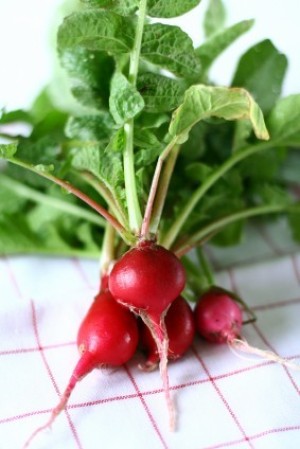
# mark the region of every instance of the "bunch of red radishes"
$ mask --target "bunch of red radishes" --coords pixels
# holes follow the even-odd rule
[[[188,350],[192,343],[197,329],[201,336],[211,342],[232,344],[237,341],[241,343],[240,333],[243,322],[241,307],[230,293],[220,288],[210,287],[199,299],[194,311],[185,299],[180,295],[185,286],[185,270],[180,260],[170,251],[149,240],[141,240],[138,245],[124,254],[113,266],[110,272],[103,275],[100,290],[93,302],[78,331],[77,342],[80,358],[72,374],[68,385],[46,424],[36,429],[24,446],[27,448],[35,435],[52,424],[56,417],[65,407],[72,391],[78,381],[94,369],[103,365],[121,366],[132,358],[140,342],[146,354],[146,361],[138,366],[145,371],[153,370],[159,365],[170,418],[170,428],[175,429],[175,413],[170,394],[166,361],[178,359]]]

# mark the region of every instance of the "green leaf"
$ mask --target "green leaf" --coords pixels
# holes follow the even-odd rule
[[[198,122],[191,130],[189,134],[188,140],[182,145],[180,152],[181,156],[188,160],[193,160],[202,159],[204,154],[207,150],[207,143],[205,140],[205,136],[207,127],[205,126],[204,122]]]
[[[158,23],[153,24],[146,24],[144,28],[144,32],[141,50],[141,57],[147,61],[162,68],[166,69],[178,76],[190,79],[199,77],[200,69],[200,64],[195,52],[191,38],[177,26],[166,25]]]
[[[226,15],[226,11],[224,6],[222,0],[210,0],[207,11],[206,11],[204,19],[204,29],[206,37],[209,37],[220,31],[224,26]]]
[[[155,134],[151,131],[148,129],[142,129],[136,128],[134,136],[134,144],[136,147],[148,149],[155,147],[159,149],[160,149],[161,152],[164,147],[163,143],[159,141]]]
[[[215,117],[222,118],[226,120],[237,120],[246,118],[250,120],[255,133],[258,138],[267,140],[269,136],[266,128],[261,110],[247,91],[243,89],[237,88],[214,87],[202,85],[191,86],[186,92],[183,103],[173,114],[169,129],[169,134],[179,142],[184,142],[187,138],[191,128],[199,121],[211,117]]]
[[[67,136],[72,139],[76,139],[84,141],[109,142],[108,141],[113,131],[114,122],[111,117],[108,113],[104,112],[96,115],[89,115],[77,117],[70,117],[67,123],[65,131]]]
[[[167,123],[170,119],[169,115],[165,113],[158,114],[158,113],[149,113],[144,110],[138,118],[137,116],[136,122],[135,120],[136,125],[142,129],[160,128],[162,125]]]
[[[140,0],[80,0],[84,3],[91,6],[104,8],[111,9],[117,13],[123,15],[129,15],[133,13],[138,9],[139,1]]]
[[[257,196],[258,195],[261,203],[271,205],[271,204],[276,205],[280,205],[284,206],[291,203],[291,198],[288,192],[284,189],[278,185],[271,183],[263,182],[265,183],[260,183],[256,185],[253,193]]]
[[[147,5],[147,14],[152,17],[165,18],[170,18],[179,16],[189,11],[195,7],[199,4],[201,0],[148,0]]]
[[[26,202],[26,200],[13,191],[7,187],[3,181],[3,174],[0,174],[0,218],[7,214],[10,214],[18,212],[22,210],[22,208]]]
[[[96,51],[105,51],[112,54],[116,54],[129,52],[133,45],[134,31],[131,21],[110,11],[96,10],[88,10],[74,13],[65,18],[58,31],[58,49],[59,53],[66,49],[80,46],[89,50]]]
[[[52,164],[47,165],[43,164],[38,164],[34,166],[35,170],[36,170],[42,173],[50,173],[54,171],[54,165]]]
[[[37,251],[40,247],[40,243],[34,233],[30,228],[24,216],[23,217],[18,215],[17,221],[15,215],[11,215],[4,217],[0,217],[0,254],[3,255],[7,254],[24,253],[31,253]]]
[[[0,144],[0,158],[4,158],[3,159],[14,157],[13,156],[16,152],[18,147],[18,143],[16,142],[12,143],[6,144]]]
[[[35,141],[30,138],[25,138],[20,140],[17,153],[19,159],[32,165],[50,166],[54,166],[57,171],[66,163],[66,160],[62,161],[60,159],[61,153],[61,149],[56,140],[50,135],[43,136]],[[18,180],[35,187],[36,188],[42,188],[48,185],[48,181],[34,173],[9,163],[6,169],[6,173]]]
[[[112,57],[101,51],[91,51],[79,46],[67,49],[60,53],[60,61],[62,66],[67,70],[68,74],[71,78],[79,81],[83,84],[98,89],[103,88],[103,82],[109,91],[109,80],[114,70],[115,63]]]
[[[0,110],[0,124],[8,124],[17,122],[32,123],[33,119],[30,113],[26,111],[20,109],[16,110],[7,112],[2,110],[1,112]]]
[[[197,182],[197,184],[201,183],[210,175],[212,171],[212,167],[200,162],[195,162],[186,166],[185,171],[185,172],[189,179],[190,179]]]
[[[45,120],[47,116],[48,116],[54,113],[52,112],[62,113],[59,111],[57,111],[57,109],[54,105],[52,101],[50,93],[48,88],[44,88],[38,95],[35,99],[31,107],[30,112],[31,115],[34,120],[35,123],[37,123]]]
[[[125,211],[124,204],[125,197],[124,184],[124,179],[122,157],[122,148],[116,148],[117,145],[122,145],[122,136],[123,130],[121,130],[111,137],[111,141],[106,148],[95,142],[88,142],[81,146],[74,145],[72,152],[73,157],[72,162],[73,167],[78,170],[88,171],[94,175],[109,191],[122,210]],[[114,147],[114,151],[112,151],[112,147]]]
[[[223,247],[229,247],[227,246],[237,245],[241,240],[243,233],[245,220],[239,220],[230,224],[229,224],[220,231],[218,233],[212,240],[211,242],[215,245]]]
[[[275,140],[277,145],[286,145],[299,147],[300,143],[300,94],[295,94],[279,100],[271,111],[267,122],[271,137]]]
[[[161,75],[150,73],[144,73],[138,77],[137,84],[137,89],[143,97],[145,104],[145,110],[151,112],[162,112],[169,111],[176,108],[180,103],[182,101],[186,85],[179,81]]]
[[[110,111],[115,121],[118,125],[122,125],[128,120],[133,118],[143,110],[144,106],[144,101],[141,95],[136,89],[127,79],[122,73],[116,72],[113,77],[111,83],[111,94],[109,100],[109,105]]]
[[[201,61],[202,69],[207,71],[216,58],[228,47],[239,37],[246,32],[253,26],[254,22],[253,20],[246,20],[235,24],[217,33],[212,36],[200,46],[195,50],[197,55]]]
[[[105,52],[91,51],[79,46],[66,49],[60,52],[60,61],[62,66],[67,72],[71,79],[72,85],[71,90],[75,98],[84,106],[100,109],[107,106],[108,102],[111,77],[114,71],[115,64],[114,59]]]
[[[287,65],[287,58],[277,50],[270,40],[264,40],[249,49],[241,58],[233,78],[232,85],[243,87],[250,92],[258,103],[266,115],[273,107],[280,95],[283,81],[286,73]]]
[[[79,85],[71,87],[71,92],[74,98],[83,106],[90,109],[97,111],[101,111],[104,107],[102,98],[97,91],[92,89],[92,88],[82,85]]]
[[[251,156],[244,161],[239,164],[239,168],[240,172],[245,179],[250,179],[256,184],[260,184],[267,181],[272,181],[279,171],[281,167],[284,162],[286,154],[286,150],[280,146],[275,148],[267,149],[261,153]]]

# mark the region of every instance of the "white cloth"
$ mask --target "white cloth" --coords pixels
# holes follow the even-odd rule
[[[170,383],[177,408],[177,431],[172,433],[168,430],[168,418],[159,373],[140,373],[137,368],[140,353],[124,368],[105,371],[95,370],[78,384],[70,399],[67,411],[61,413],[50,430],[42,433],[32,443],[32,449],[213,449],[221,448],[249,449],[298,449],[300,445],[300,372],[253,356],[238,357],[225,345],[209,344],[197,338],[193,347],[182,360],[169,364]],[[72,259],[33,257],[0,258],[0,449],[20,449],[34,429],[45,422],[67,382],[78,357],[75,341],[77,329],[96,291],[98,282],[98,263],[91,261]],[[219,284],[230,289],[235,288],[257,315],[257,322],[244,327],[243,335],[253,346],[278,352],[281,356],[300,361],[300,255],[279,257],[268,261],[221,271],[217,276]]]

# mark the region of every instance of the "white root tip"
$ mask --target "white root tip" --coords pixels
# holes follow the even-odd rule
[[[169,382],[169,378],[167,366],[168,362],[168,353],[169,343],[168,336],[165,324],[164,318],[167,311],[165,311],[160,318],[159,324],[155,322],[145,313],[140,315],[146,325],[149,329],[156,343],[159,355],[159,368],[163,386],[169,418],[169,428],[171,432],[175,431],[176,427],[176,416],[175,407],[170,390]]]
[[[267,350],[263,350],[252,346],[248,344],[247,340],[238,339],[234,339],[228,342],[230,349],[241,351],[245,353],[252,354],[256,355],[260,357],[273,362],[278,363],[291,369],[300,371],[300,365],[296,363],[291,360],[283,358],[271,351]]]

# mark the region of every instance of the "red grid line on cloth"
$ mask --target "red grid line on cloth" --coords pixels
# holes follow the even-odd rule
[[[46,358],[40,341],[37,322],[37,318],[35,306],[33,301],[30,302],[31,308],[31,312],[33,328],[37,344],[37,347],[40,353],[47,372],[53,386],[58,396],[60,396],[60,392],[56,381],[51,370]],[[12,284],[16,290],[16,292],[22,300],[23,297],[21,290],[16,279],[13,271],[7,259],[5,259],[7,270]],[[71,419],[69,414],[66,409],[65,412],[70,428],[78,449],[84,449],[80,441],[76,430],[73,422]],[[31,414],[39,414],[34,412]]]
[[[207,383],[213,380],[215,381],[227,378],[247,372],[253,370],[273,364],[275,362],[266,360],[256,364],[238,369],[215,376],[211,376],[211,378],[207,378],[188,382],[172,386],[170,388],[171,391],[176,391],[182,389]],[[131,399],[135,399],[139,397],[138,393],[129,394],[120,396],[114,396],[102,399],[80,403],[70,404],[72,405],[67,405],[67,409],[74,409],[93,406],[101,404],[106,403],[123,400]],[[0,419],[0,425],[2,424],[40,414],[46,414],[51,412],[53,410],[51,408],[43,410],[28,412],[14,416],[9,417]],[[143,397],[162,393],[164,389],[160,388],[160,389],[147,390],[140,393]],[[296,354],[285,358],[288,360],[292,360],[296,358],[300,357],[300,354]]]
[[[64,342],[55,344],[45,345],[41,346],[41,348],[34,347],[24,348],[18,348],[7,350],[0,351],[0,356],[26,353],[37,352],[41,350],[46,351],[50,349],[55,349],[63,347],[73,346],[77,344],[74,340],[69,342]],[[294,298],[287,300],[283,300],[270,303],[260,305],[256,305],[252,307],[252,311],[262,311],[277,308],[291,306],[300,303],[300,297],[298,298]]]
[[[250,308],[254,311],[259,311],[268,310],[276,308],[284,307],[293,305],[298,304],[300,303],[300,297],[298,298],[294,298],[287,300],[283,300],[275,302],[259,305],[257,305]]]
[[[7,271],[12,284],[15,289],[18,296],[18,297],[22,299],[22,294],[19,286],[17,282],[14,274],[9,261],[7,257],[4,256],[3,260],[4,260]]]
[[[42,350],[54,349],[63,347],[74,346],[76,342],[65,342],[67,343],[62,343],[47,345],[42,346],[39,348],[35,347],[27,348],[21,348],[17,349],[7,350],[0,351],[0,356],[10,355],[27,353],[38,352]]]
[[[272,352],[273,351],[277,356],[278,354],[275,349],[268,340],[257,325],[254,322],[252,325],[261,339],[269,348]],[[300,395],[300,390],[294,379],[289,370],[285,365],[282,365],[282,367],[285,371],[289,379],[292,384],[298,395]]]
[[[159,430],[158,426],[145,401],[143,396],[140,391],[136,382],[129,369],[127,365],[125,365],[124,368],[126,373],[134,388],[137,393],[137,396],[140,400],[146,412],[147,416],[154,431],[157,435],[161,442],[164,449],[168,449],[168,448]],[[83,269],[79,270],[79,272],[82,276],[83,280],[87,285],[88,287],[89,283],[88,280]]]
[[[252,441],[272,434],[285,432],[299,430],[300,426],[287,426],[285,427],[279,428],[275,428],[264,431],[250,436],[247,438]],[[200,449],[219,449],[236,445],[244,442],[243,438],[236,440],[224,443],[221,443],[217,445],[206,447]]]
[[[252,326],[255,330],[257,334],[264,343],[271,351],[277,355],[278,355],[277,351],[275,349],[271,344],[263,333],[260,329],[255,323],[251,323]],[[283,368],[293,387],[296,391],[298,395],[300,395],[300,391],[297,385],[288,368],[284,365],[282,365],[282,369]],[[239,290],[235,280],[235,278],[232,270],[229,270],[229,276],[232,290],[239,294]]]
[[[255,366],[240,370],[235,371],[237,372],[227,373],[228,374],[218,376],[213,379],[217,380],[216,379],[233,375],[239,372],[245,371],[249,369],[253,369],[259,366],[263,366],[274,362],[265,362]],[[94,405],[94,402],[93,403],[77,404],[67,407],[72,408],[80,407],[88,405]],[[139,393],[143,395],[150,394],[155,394],[156,392],[160,392],[163,390],[154,390],[156,391],[144,392]],[[185,386],[190,386],[187,384],[177,385],[171,389],[177,389],[182,388]],[[51,410],[46,410],[44,411],[39,411],[30,413],[31,415],[43,413],[46,413]],[[276,432],[276,428],[275,430],[267,431],[263,432],[258,435],[262,436],[269,433]],[[265,308],[270,308],[278,304],[270,304],[265,306]],[[206,379],[196,383],[200,383],[211,381],[211,379]],[[36,351],[40,351],[46,348],[41,347],[36,349]],[[224,444],[217,447],[226,447],[229,443]],[[131,395],[132,399],[138,397],[138,395]],[[259,437],[254,436],[252,437],[247,437],[250,439],[254,439]],[[97,403],[107,401],[106,400],[102,401],[95,401]],[[281,306],[287,305],[282,302]],[[241,439],[240,442],[244,442],[244,439]],[[128,399],[127,395],[124,399]],[[114,399],[108,399],[109,401]],[[256,307],[261,307],[260,305]],[[193,384],[196,384],[194,381]],[[116,400],[120,398],[116,398]],[[238,443],[233,443],[236,444]]]
[[[54,377],[45,355],[41,345],[40,340],[38,329],[36,309],[32,300],[31,302],[32,318],[34,330],[35,335],[38,346],[39,347],[41,356],[47,372],[55,391],[60,398],[61,394],[56,381]],[[82,449],[82,445],[73,422],[67,409],[65,409],[65,413],[70,427],[78,448]]]
[[[228,402],[224,396],[221,390],[217,384],[215,379],[211,376],[210,372],[207,366],[202,358],[195,349],[193,345],[192,350],[196,358],[205,372],[211,382],[211,383],[219,397],[225,406],[230,415],[241,433],[243,437],[241,441],[246,442],[247,442],[250,448],[254,449],[254,448],[245,431],[236,415],[230,406]]]
[[[164,449],[168,449],[168,447],[158,427],[157,423],[154,418],[138,386],[137,383],[134,378],[127,365],[125,365],[124,368],[134,388],[137,393],[138,398],[139,398],[146,413],[150,421],[151,425],[158,437]]]

